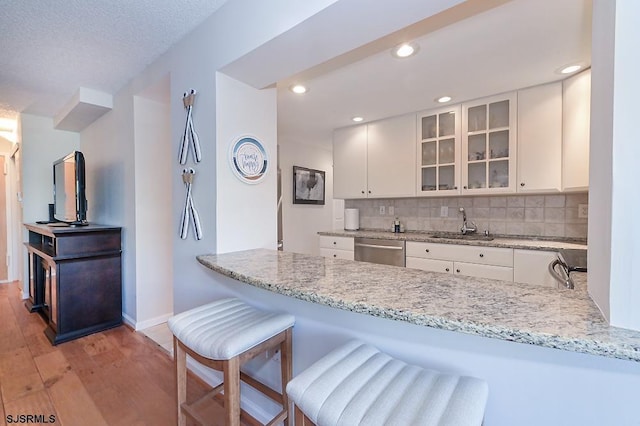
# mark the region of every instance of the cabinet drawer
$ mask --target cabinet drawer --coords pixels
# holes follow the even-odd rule
[[[354,239],[351,237],[344,237],[324,236],[320,236],[320,248],[343,250],[354,251]]]
[[[454,261],[459,261],[477,264],[509,267],[513,267],[513,249],[507,248],[486,247],[474,246],[459,246],[451,245],[452,249],[455,253]],[[512,281],[512,275],[510,279]]]
[[[333,258],[349,260],[354,260],[354,251],[343,250],[320,248],[320,256],[328,258]]]
[[[465,262],[488,265],[492,265],[509,267],[513,267],[513,249],[503,248],[474,246],[447,244],[412,242],[407,242],[406,248],[407,256],[418,257],[428,259],[435,259]]]
[[[427,259],[447,259],[446,252],[446,248],[444,249],[442,247],[446,245],[441,244],[421,242],[406,241],[406,257],[415,257]]]
[[[427,259],[414,257],[406,257],[406,267],[411,268],[420,269],[426,271],[438,272],[447,273],[453,274],[453,262],[444,260],[431,259]]]
[[[513,281],[513,268],[478,264],[461,262],[454,262],[454,273],[460,275],[509,281]]]

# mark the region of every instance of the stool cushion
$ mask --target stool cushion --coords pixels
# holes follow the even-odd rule
[[[229,298],[216,301],[181,313],[168,320],[168,326],[175,337],[192,350],[203,357],[214,360],[228,360],[263,342],[294,325],[295,318],[289,314],[267,312],[256,309],[235,298]]]
[[[286,389],[290,399],[318,426],[337,425],[481,425],[488,394],[487,382],[476,378],[446,374],[410,365],[395,359],[362,342],[352,341],[328,354],[289,382]]]

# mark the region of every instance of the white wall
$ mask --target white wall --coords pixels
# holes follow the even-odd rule
[[[123,312],[130,322],[136,322],[136,212],[135,174],[133,98],[150,85],[170,75],[170,152],[177,153],[185,118],[181,95],[192,88],[198,91],[192,116],[202,144],[203,161],[198,164],[193,196],[200,215],[204,236],[202,240],[180,239],[177,230],[184,200],[184,188],[180,174],[183,167],[174,160],[171,172],[172,186],[170,203],[152,207],[172,210],[173,222],[172,246],[173,278],[174,312],[180,312],[215,297],[216,291],[207,281],[207,272],[196,262],[195,255],[219,251],[218,242],[222,241],[226,244],[221,251],[248,245],[233,242],[231,223],[217,216],[218,203],[223,204],[228,200],[218,194],[218,173],[217,144],[229,141],[217,141],[216,72],[239,58],[276,39],[284,41],[268,54],[270,74],[286,77],[368,41],[404,27],[449,5],[457,4],[459,0],[443,1],[433,5],[414,1],[410,8],[398,9],[392,4],[379,4],[370,17],[376,21],[360,20],[363,3],[343,0],[311,0],[303,2],[292,0],[275,0],[268,2],[256,0],[231,0],[133,79],[114,96],[114,109],[82,132],[82,147],[95,164],[88,172],[90,199],[89,219],[123,227]],[[293,39],[279,39],[283,34],[303,22],[313,28],[311,35],[305,33],[305,26],[297,27]],[[305,54],[291,61],[290,45],[292,40]],[[261,225],[276,222],[269,217],[254,215],[251,220]],[[314,37],[328,25],[336,29],[332,37]],[[300,35],[313,38],[317,49],[308,50]],[[275,209],[275,185],[273,185],[274,196],[268,195],[265,200],[274,200],[265,210]],[[353,21],[364,24],[355,32]],[[270,244],[262,233],[261,244]],[[218,223],[225,226],[220,237]],[[330,7],[329,13],[317,14]],[[275,225],[272,237],[275,245]],[[312,23],[307,19],[318,16]],[[394,17],[388,16],[393,9]]]
[[[123,317],[134,326],[136,315],[135,260],[135,169],[133,116],[134,118],[133,97],[128,93],[123,92],[114,96],[114,108],[80,133],[82,150],[85,155],[87,183],[88,215],[88,222],[122,227],[122,273],[123,295]]]
[[[227,3],[202,24],[155,61],[114,96],[114,109],[82,132],[82,146],[95,164],[95,168],[87,170],[92,200],[89,200],[90,219],[123,227],[123,314],[134,325],[138,316],[136,297],[136,237],[142,237],[136,231],[136,210],[138,202],[135,187],[137,161],[135,150],[133,98],[168,75],[170,79],[170,117],[169,152],[174,155],[168,171],[171,181],[170,198],[157,205],[146,206],[151,211],[160,210],[171,211],[172,219],[170,244],[174,253],[170,259],[156,259],[156,262],[172,262],[173,273],[171,277],[175,312],[179,312],[212,299],[217,293],[206,277],[207,273],[195,260],[197,254],[217,252],[217,232],[216,204],[226,202],[217,195],[216,72],[220,68],[308,18],[336,0],[317,0],[301,2],[290,0],[276,0],[269,2],[253,0],[234,0]],[[202,162],[196,165],[197,173],[193,196],[200,215],[204,236],[202,240],[196,242],[191,233],[186,240],[179,239],[178,226],[185,196],[181,173],[184,166],[177,164],[177,154],[185,120],[185,112],[182,102],[182,94],[192,88],[198,90],[193,112],[194,123],[200,137],[203,157]],[[267,196],[275,212],[275,184],[273,184],[273,197]],[[264,224],[263,218],[256,215],[253,220]],[[190,157],[188,167],[195,165]],[[275,225],[272,238],[275,245]]]
[[[216,109],[217,171],[216,180],[218,201],[216,207],[216,216],[217,252],[222,253],[260,247],[267,248],[276,248],[277,240],[276,228],[277,180],[276,160],[277,156],[276,111],[276,88],[258,90],[220,73],[216,73]],[[229,160],[229,151],[232,145],[240,136],[254,136],[265,148],[268,160],[267,173],[258,183],[248,184],[239,180],[233,173]]]
[[[19,149],[19,145],[1,136],[0,137],[0,155],[4,155],[7,173],[6,176],[6,206],[1,207],[6,209],[7,227],[6,231],[7,239],[8,270],[7,281],[11,282],[22,279],[23,261],[23,256],[24,247],[22,244],[22,237],[23,233],[21,203],[19,202],[20,182],[20,159],[21,153]]]
[[[39,220],[49,220],[48,204],[53,203],[53,162],[75,150],[80,149],[80,138],[78,133],[53,129],[53,119],[24,114],[20,116],[21,125],[22,191],[23,223],[32,223]],[[27,280],[23,280],[23,293],[28,294]],[[28,237],[27,231],[23,229],[22,241],[26,241]],[[26,261],[23,270],[23,277],[28,277]]]
[[[489,395],[484,422],[488,426],[511,426],[570,425],[591,426],[614,425],[637,425],[640,413],[637,402],[637,391],[640,387],[640,363],[524,344],[419,326],[336,309],[296,299],[253,287],[212,272],[211,279],[227,296],[239,297],[252,305],[272,310],[289,312],[296,317],[294,332],[294,375],[302,371],[330,350],[352,338],[361,339],[408,363],[447,372],[484,378],[489,384]],[[279,382],[275,363],[268,363],[257,371],[261,378],[277,389]],[[256,368],[257,363],[252,361],[247,367]]]
[[[78,133],[53,129],[53,119],[25,114],[20,116],[22,130],[23,194],[23,222],[32,222],[49,219],[48,204],[53,203],[53,162],[80,148],[80,138]]]
[[[610,319],[609,288],[611,265],[611,206],[612,176],[613,76],[615,12],[615,2],[606,0],[594,0],[593,5],[592,48],[592,64],[590,150],[589,227],[588,231],[589,239],[588,261],[589,269],[589,294],[608,320]]]
[[[640,241],[640,227],[633,225],[638,222],[638,212],[640,212],[640,198],[636,195],[639,177],[637,161],[640,157],[640,145],[637,138],[638,121],[636,104],[640,94],[640,59],[637,49],[640,38],[640,28],[638,24],[640,17],[640,3],[633,0],[615,0],[615,44],[613,104],[613,125],[611,209],[611,238],[613,242],[611,246],[611,286],[610,291],[611,325],[640,330]]]
[[[640,229],[632,224],[637,223],[637,213],[640,209],[640,199],[635,195],[638,178],[636,160],[640,155],[640,150],[634,130],[637,126],[637,118],[633,115],[635,101],[640,94],[640,86],[636,77],[640,69],[640,65],[635,46],[640,36],[636,23],[640,15],[640,4],[632,0],[595,0],[593,7],[592,92],[589,224],[589,293],[612,325],[640,330],[640,313],[637,308],[640,303],[640,254],[638,250],[640,238]]]
[[[173,264],[159,259],[171,259],[173,255],[172,236],[174,232],[172,211],[169,207],[161,208],[157,206],[171,206],[171,163],[174,159],[171,150],[169,115],[169,80],[160,81],[161,88],[157,91],[167,92],[163,103],[139,95],[134,98],[135,169],[135,187],[136,201],[135,206],[136,260],[136,329],[143,329],[166,321],[173,313]]]
[[[285,251],[319,255],[319,249],[317,232],[331,230],[333,226],[333,164],[332,151],[321,147],[292,142],[280,141],[280,167],[282,172],[283,216],[283,238]],[[325,205],[316,205],[293,204],[293,165],[325,171]]]

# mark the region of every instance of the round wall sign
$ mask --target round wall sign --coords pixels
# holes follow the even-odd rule
[[[268,159],[266,151],[262,144],[256,138],[249,136],[242,136],[236,140],[231,144],[230,155],[230,165],[235,175],[244,182],[253,184],[261,181],[266,174],[268,167]]]

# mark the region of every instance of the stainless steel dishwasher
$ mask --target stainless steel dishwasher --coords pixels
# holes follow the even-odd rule
[[[360,238],[355,238],[354,243],[354,260],[397,266],[405,266],[405,241],[380,239]]]

